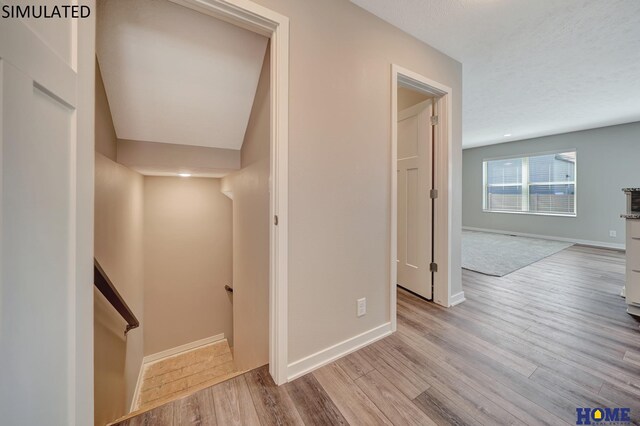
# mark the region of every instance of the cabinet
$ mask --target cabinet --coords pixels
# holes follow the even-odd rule
[[[626,269],[625,288],[624,292],[629,313],[635,315],[640,316],[640,201],[640,188],[626,188],[622,190],[627,194],[627,212],[620,216],[626,220]]]

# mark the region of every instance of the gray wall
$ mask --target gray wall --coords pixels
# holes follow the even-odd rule
[[[94,292],[94,396],[95,408],[94,415],[95,425],[104,425],[126,414],[133,397],[137,380],[144,354],[143,348],[147,322],[144,316],[143,224],[144,180],[143,176],[119,164],[96,152],[95,175],[95,227],[94,254],[142,325],[124,336],[125,323],[105,298],[98,291]],[[101,118],[96,114],[96,122]]]
[[[144,335],[144,356],[153,354],[223,333],[232,346],[232,302],[223,286],[232,282],[232,201],[220,192],[220,179],[144,176],[144,316],[146,321]]]
[[[289,104],[289,156],[288,361],[294,363],[368,331],[376,329],[390,321],[389,308],[391,174],[390,169],[391,63],[397,64],[452,88],[451,186],[449,195],[453,206],[451,222],[452,232],[451,251],[460,253],[461,199],[462,64],[345,0],[255,0],[259,4],[289,17],[291,26]],[[459,255],[450,258],[452,294],[462,291]],[[367,297],[367,315],[356,317],[356,299]]]
[[[624,245],[625,222],[618,216],[625,210],[625,200],[621,187],[640,187],[640,122],[628,124],[525,140],[463,150],[463,226],[560,237],[609,244]],[[577,217],[565,217],[496,213],[482,212],[482,159],[514,155],[524,155],[556,150],[568,150],[577,149]],[[609,230],[617,231],[617,238],[609,237]]]
[[[222,190],[226,193],[232,193],[233,203],[233,301],[234,361],[238,369],[247,371],[269,363],[269,305],[270,239],[270,198],[269,194],[270,154],[270,47],[267,47],[263,65],[241,151],[241,169],[222,178]]]
[[[143,176],[115,162],[116,156],[116,137],[106,93],[98,67],[96,67],[95,92],[95,183],[94,196],[95,207],[94,228],[94,254],[112,280],[142,325],[124,336],[123,332],[125,324],[120,316],[98,291],[94,291],[94,425],[103,425],[126,414],[133,396],[143,356],[143,335],[146,322],[143,313],[144,296],[143,243],[142,223],[143,219]]]

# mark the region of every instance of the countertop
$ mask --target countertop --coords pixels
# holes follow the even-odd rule
[[[631,213],[629,214],[621,214],[620,216],[621,218],[630,219],[640,219],[640,213]]]

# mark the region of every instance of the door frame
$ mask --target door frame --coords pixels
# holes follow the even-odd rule
[[[449,308],[451,299],[451,281],[452,277],[450,260],[452,255],[452,199],[450,191],[453,187],[452,158],[452,104],[453,92],[451,88],[393,63],[391,69],[391,168],[390,255],[390,319],[393,332],[397,329],[397,208],[398,202],[397,179],[397,124],[398,116],[397,105],[398,87],[404,87],[434,97],[434,114],[440,118],[434,133],[435,163],[434,187],[438,190],[433,216],[434,224],[434,258],[438,266],[438,272],[434,273],[433,302]]]
[[[288,349],[288,162],[289,78],[289,18],[248,0],[170,0],[172,2],[243,28],[269,38],[271,43],[270,64],[270,89],[271,93],[270,116],[270,221],[270,260],[269,295],[269,371],[275,383],[279,385],[287,382]]]

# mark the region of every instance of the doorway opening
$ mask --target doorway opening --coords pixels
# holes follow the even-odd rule
[[[97,294],[98,313],[94,319],[96,350],[96,416],[99,410],[112,420],[127,413],[122,410],[142,408],[166,396],[155,391],[175,386],[177,393],[199,386],[192,363],[183,365],[177,358],[188,353],[201,364],[214,357],[222,364],[211,365],[211,374],[226,378],[229,358],[241,372],[268,364],[275,383],[286,382],[287,163],[288,73],[288,19],[248,1],[145,1],[130,3],[102,0],[97,7],[96,120],[96,256],[118,293],[117,298],[135,320],[136,327],[128,326],[125,338],[118,329],[120,308]],[[157,374],[145,378],[145,370],[153,363]],[[233,344],[233,359],[228,344],[220,345],[221,336]],[[111,404],[120,392],[126,395],[116,406]],[[109,353],[117,352],[118,365],[106,365],[114,359]]]
[[[433,299],[433,280],[435,271],[434,242],[433,238],[435,197],[434,178],[434,118],[433,97],[401,86],[398,90],[397,155],[397,248],[397,285],[429,301]]]
[[[392,135],[391,176],[391,213],[390,306],[392,329],[396,330],[397,316],[397,288],[403,288],[428,300],[449,308],[450,300],[451,202],[449,194],[452,183],[450,166],[451,152],[451,88],[396,65],[392,65],[392,97],[391,120]]]
[[[287,380],[288,356],[288,324],[287,320],[288,268],[288,196],[289,190],[288,175],[289,115],[289,18],[249,0],[209,0],[205,2],[198,0],[169,0],[176,3],[269,38],[270,82],[270,131],[269,158],[270,170],[269,193],[269,258],[269,371],[276,384],[284,384]]]

